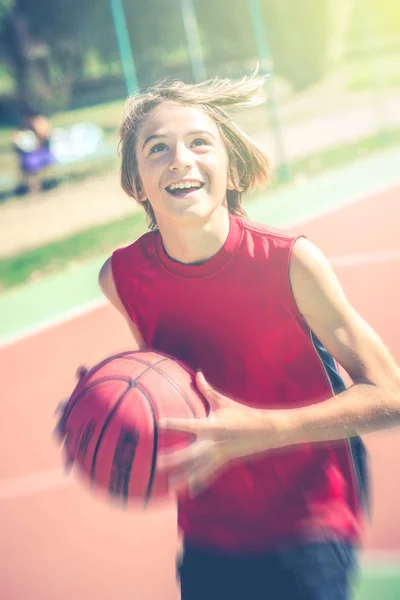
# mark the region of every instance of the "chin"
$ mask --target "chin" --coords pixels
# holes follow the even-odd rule
[[[167,220],[171,222],[190,224],[202,223],[207,222],[218,209],[226,208],[225,204],[217,203],[212,203],[201,201],[193,201],[191,203],[187,202],[186,204],[183,202],[169,207],[169,210],[165,211],[163,217],[160,218],[163,220]]]
[[[181,219],[188,220],[201,218],[202,219],[209,217],[214,211],[216,207],[210,206],[209,204],[201,203],[202,202],[197,203],[193,203],[185,206],[177,206],[173,212],[175,217]]]
[[[212,213],[212,211],[209,211],[191,208],[175,214],[175,219],[180,222],[191,223],[196,223],[200,221],[202,222],[208,220]]]

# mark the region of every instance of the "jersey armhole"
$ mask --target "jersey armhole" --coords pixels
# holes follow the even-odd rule
[[[290,277],[290,268],[294,245],[301,238],[308,239],[304,234],[300,234],[292,238],[289,248],[289,251],[287,259],[286,272],[286,280],[288,288],[288,296],[291,302],[291,307],[293,311],[295,317],[302,327],[308,329],[306,330],[311,331],[309,326],[302,314],[300,312],[295,299],[292,285]]]
[[[111,270],[111,273],[118,296],[125,310],[127,315],[138,328],[139,328],[137,321],[137,316],[133,308],[127,305],[119,280],[118,274],[118,268],[116,263],[117,259],[117,251],[114,251],[111,256],[110,266]]]

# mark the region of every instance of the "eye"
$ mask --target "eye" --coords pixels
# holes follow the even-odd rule
[[[167,145],[164,143],[162,143],[160,142],[151,147],[149,154],[158,153],[163,152],[166,148],[167,150]]]
[[[196,147],[198,146],[209,145],[209,142],[206,140],[202,138],[198,138],[193,141],[191,145]]]

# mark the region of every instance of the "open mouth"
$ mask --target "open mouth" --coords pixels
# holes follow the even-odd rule
[[[200,189],[204,186],[204,183],[199,181],[182,181],[184,182],[179,182],[171,184],[165,188],[167,192],[174,196],[185,196],[191,193]]]

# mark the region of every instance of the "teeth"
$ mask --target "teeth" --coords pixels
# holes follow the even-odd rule
[[[186,182],[180,182],[174,183],[167,187],[171,190],[171,191],[177,189],[186,189],[194,187],[197,188],[201,187],[201,183],[197,181],[188,181]]]

